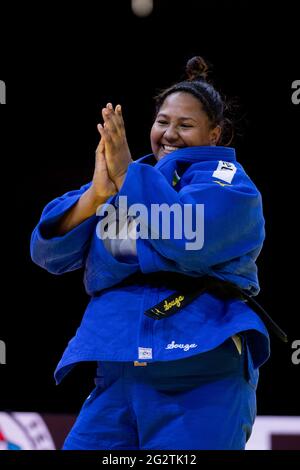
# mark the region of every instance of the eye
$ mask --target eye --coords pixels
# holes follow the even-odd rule
[[[156,121],[157,123],[162,125],[166,125],[169,123],[165,120],[160,119]]]
[[[190,128],[194,126],[187,124],[186,124],[181,124],[181,127],[186,128]]]

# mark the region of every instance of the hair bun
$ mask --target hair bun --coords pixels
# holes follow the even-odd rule
[[[209,67],[205,60],[200,56],[197,56],[193,57],[187,62],[186,69],[187,80],[189,81],[198,80],[203,80],[207,81],[207,77],[209,72]]]

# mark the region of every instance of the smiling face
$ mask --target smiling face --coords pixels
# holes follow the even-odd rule
[[[191,94],[186,92],[176,92],[167,96],[159,110],[151,130],[150,139],[153,153],[156,159],[159,160],[168,154],[180,148],[192,146],[204,146],[215,145],[220,137],[221,131],[220,126],[212,127],[207,114],[205,113],[199,100]]]

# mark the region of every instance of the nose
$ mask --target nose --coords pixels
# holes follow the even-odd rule
[[[173,143],[177,141],[178,139],[178,132],[176,126],[170,124],[166,129],[164,133],[164,137],[169,143]]]

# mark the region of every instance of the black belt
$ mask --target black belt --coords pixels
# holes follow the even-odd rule
[[[256,312],[265,324],[268,329],[284,342],[288,342],[287,335],[274,321],[259,303],[251,296],[234,284],[211,276],[193,277],[178,273],[161,271],[147,274],[137,273],[130,276],[113,287],[115,288],[135,284],[141,284],[139,285],[149,284],[154,287],[165,287],[175,291],[174,293],[144,312],[144,314],[156,320],[160,320],[175,314],[191,302],[202,294],[207,293],[211,294],[225,301],[235,299],[240,300],[248,304],[251,309]]]
[[[177,313],[182,308],[204,293],[209,293],[223,300],[238,299],[248,304],[250,308],[256,312],[270,330],[279,338],[284,342],[288,342],[287,334],[278,326],[260,304],[256,301],[248,294],[240,288],[232,283],[209,276],[205,276],[200,278],[194,278],[190,276],[179,275],[175,281],[179,284],[174,293],[166,298],[162,301],[144,312],[148,316],[157,320],[165,318]],[[161,273],[165,278],[164,285],[173,281],[169,278],[169,274],[176,274],[174,273]],[[196,281],[197,286],[193,285],[193,281]]]

